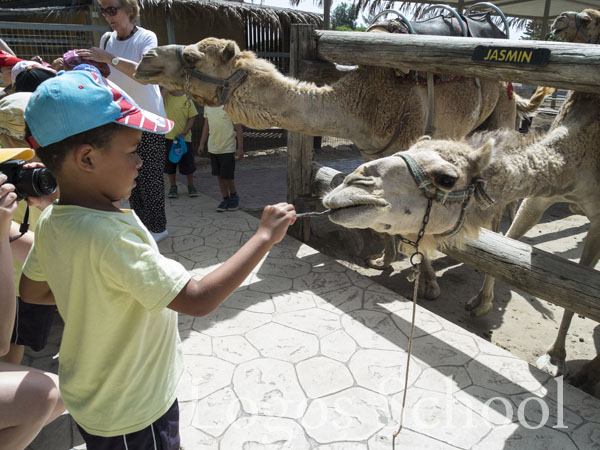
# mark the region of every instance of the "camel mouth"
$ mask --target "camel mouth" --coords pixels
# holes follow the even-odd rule
[[[375,204],[371,203],[353,204],[342,206],[332,207],[329,216],[331,219],[338,218],[341,216],[349,214],[354,216],[358,215],[378,209],[385,209],[389,207],[389,203],[385,202],[384,204]]]
[[[135,71],[134,76],[135,80],[147,81],[151,80],[158,76],[162,74],[162,70],[158,69],[159,70],[144,70],[140,71],[138,67],[138,70]]]

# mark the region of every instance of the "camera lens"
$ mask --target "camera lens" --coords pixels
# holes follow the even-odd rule
[[[57,183],[53,175],[48,169],[42,168],[37,168],[33,169],[24,169],[20,171],[18,181],[16,180],[15,186],[18,196],[22,198],[27,198],[28,196],[37,197],[49,195],[55,192],[57,187]]]

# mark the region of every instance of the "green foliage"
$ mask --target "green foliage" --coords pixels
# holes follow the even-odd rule
[[[331,21],[333,29],[341,30],[342,26],[346,28],[345,31],[354,31],[356,28],[357,17],[357,13],[355,5],[350,5],[345,3],[341,3],[332,11],[331,16]]]

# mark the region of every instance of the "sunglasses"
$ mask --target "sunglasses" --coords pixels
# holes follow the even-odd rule
[[[100,8],[100,13],[105,16],[116,16],[121,6],[110,6],[106,8]]]

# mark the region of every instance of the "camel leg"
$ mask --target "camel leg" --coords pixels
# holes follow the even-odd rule
[[[566,337],[574,312],[565,309],[558,334],[554,342],[544,355],[537,360],[536,365],[541,369],[554,376],[562,374],[566,374]],[[585,240],[583,252],[579,264],[588,267],[594,267],[598,261],[600,254],[600,220],[593,220]],[[600,380],[600,374],[596,373],[593,378],[596,382]],[[581,375],[581,379],[585,376],[585,372]],[[576,375],[575,377],[580,378]]]
[[[394,236],[390,235],[385,235],[385,246],[382,254],[378,257],[366,260],[366,265],[370,268],[379,270],[383,270],[390,267],[392,263],[396,258],[396,244]]]
[[[432,266],[432,262],[430,257],[424,256],[421,266],[421,271],[419,289],[419,295],[429,300],[434,300],[438,298],[440,294],[440,288],[437,282],[437,276]]]
[[[523,201],[517,212],[515,219],[507,233],[507,237],[514,239],[519,239],[530,229],[537,224],[548,207],[555,203],[554,199],[542,198],[530,198]],[[483,284],[478,294],[467,302],[465,306],[466,310],[471,311],[471,316],[478,317],[488,314],[491,309],[494,296],[494,285],[495,281],[494,277],[486,274],[484,280]],[[495,216],[493,223],[494,232],[498,230],[500,217]]]

